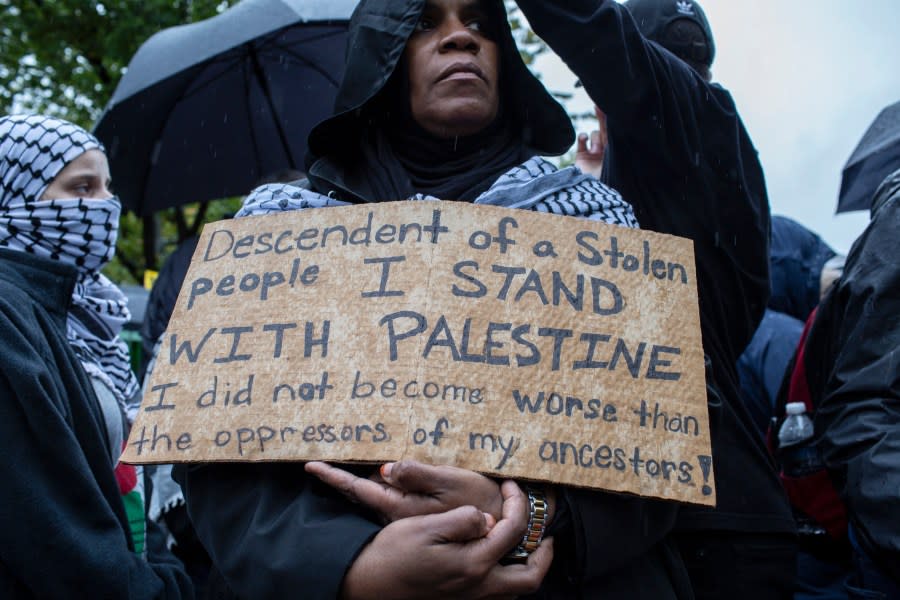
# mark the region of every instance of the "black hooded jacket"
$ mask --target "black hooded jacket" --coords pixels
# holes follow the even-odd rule
[[[900,263],[898,257],[900,222],[900,171],[895,171],[880,187],[873,204],[871,222],[849,251],[842,275],[820,306],[806,344],[805,362],[811,397],[820,399],[815,418],[816,433],[826,465],[847,508],[849,520],[864,551],[900,586],[900,419]]]
[[[214,464],[175,469],[198,533],[227,582],[240,596],[256,598],[336,598],[345,573],[357,555],[381,527],[373,516],[305,473],[302,464]],[[559,495],[562,517],[557,524],[554,564],[538,597],[551,598],[598,598],[638,600],[688,599],[692,597],[686,572],[670,538],[680,506],[674,503],[594,491],[564,488]],[[350,201],[373,201],[363,183],[353,177],[353,155],[347,155],[376,117],[368,109],[397,66],[407,40],[424,6],[424,0],[364,0],[351,20],[346,75],[336,101],[335,116],[316,127],[310,135],[307,168],[311,188]],[[521,142],[536,153],[559,154],[571,146],[574,136],[569,117],[520,61],[500,0],[490,5],[502,25],[498,41],[504,78],[500,96],[521,131]]]
[[[353,16],[348,36],[348,50],[344,77],[336,97],[333,116],[319,123],[310,133],[306,166],[310,187],[317,192],[351,202],[383,200],[368,187],[358,168],[361,161],[366,160],[359,150],[374,129],[402,127],[404,112],[409,109],[399,104],[408,100],[391,98],[391,83],[400,73],[403,51],[425,5],[425,0],[367,0],[360,5]],[[561,155],[573,144],[574,132],[569,116],[522,62],[508,24],[502,2],[492,0],[485,3],[491,22],[496,25],[496,35],[500,59],[501,112],[507,113],[519,142],[529,155]],[[406,89],[397,81],[397,88]]]
[[[790,510],[769,456],[740,397],[735,363],[749,342],[763,314],[769,294],[768,249],[770,215],[764,179],[756,152],[727,90],[707,83],[691,68],[658,45],[645,39],[627,9],[613,0],[517,0],[530,24],[580,79],[591,98],[608,117],[609,143],[603,177],[632,204],[642,228],[693,239],[697,266],[703,349],[712,362],[713,378],[724,399],[720,420],[711,419],[717,509],[686,507],[679,516],[678,525],[681,529],[789,533],[795,530]]]

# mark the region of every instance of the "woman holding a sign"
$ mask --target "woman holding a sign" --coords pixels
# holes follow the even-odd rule
[[[471,471],[403,462],[382,467],[380,474],[362,467],[348,472],[319,463],[299,464],[205,464],[176,469],[196,531],[229,585],[241,596],[259,598],[472,598],[521,596],[656,599],[692,597],[686,571],[669,535],[679,508],[677,504],[594,491],[545,485],[522,487],[510,481],[501,484]],[[629,227],[638,226],[630,206],[614,190],[573,168],[559,170],[539,155],[562,155],[575,139],[569,116],[522,63],[500,0],[362,0],[351,21],[346,72],[336,103],[335,115],[319,124],[309,136],[308,179],[296,185],[266,185],[249,196],[239,216],[402,199],[447,199],[581,217]]]
[[[126,412],[137,410],[137,385],[129,366],[127,349],[116,334],[128,315],[124,295],[99,272],[114,253],[120,206],[109,190],[109,169],[101,142],[80,127],[58,119],[40,116],[0,117],[0,357],[0,441],[3,445],[0,471],[0,597],[180,598],[193,596],[192,585],[178,562],[167,550],[160,530],[145,530],[142,488],[134,468],[123,464],[114,474],[127,430]]]

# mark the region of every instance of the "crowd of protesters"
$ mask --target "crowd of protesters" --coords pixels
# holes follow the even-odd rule
[[[62,120],[35,115],[0,117],[0,475],[0,598],[587,598],[652,600],[900,598],[900,272],[896,253],[900,215],[900,170],[890,174],[872,194],[871,223],[844,258],[797,222],[770,216],[764,174],[731,94],[711,80],[716,45],[701,6],[689,0],[516,0],[531,26],[576,75],[595,105],[599,131],[576,139],[569,115],[523,63],[500,0],[362,0],[350,21],[345,73],[332,114],[311,130],[304,179],[261,185],[246,198],[236,218],[394,199],[448,199],[565,215],[689,238],[694,243],[717,500],[712,508],[566,486],[499,481],[461,468],[405,462],[340,468],[324,463],[209,463],[140,470],[117,460],[141,397],[120,332],[129,315],[124,296],[100,271],[113,255],[120,212],[102,143],[85,130]],[[196,239],[174,256],[154,297],[159,309],[146,325],[148,349],[162,336]],[[801,402],[815,434],[790,449],[778,434]],[[818,461],[815,471],[793,471],[797,447]],[[562,168],[542,157],[562,155],[576,142],[576,165]],[[535,525],[536,506],[547,512],[542,526]],[[525,534],[543,541],[524,545]]]

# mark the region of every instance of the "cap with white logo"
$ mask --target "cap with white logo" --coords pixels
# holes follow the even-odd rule
[[[683,59],[689,59],[711,67],[715,54],[715,47],[711,29],[702,7],[694,0],[627,0],[624,4],[631,13],[644,36],[656,42]],[[705,37],[705,42],[687,45],[679,45],[665,39],[665,33],[669,25],[680,19],[686,19],[698,24]]]

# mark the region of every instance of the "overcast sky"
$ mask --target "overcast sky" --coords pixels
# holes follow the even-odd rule
[[[882,108],[900,99],[900,0],[801,0],[746,2],[731,0],[705,0],[701,3],[710,21],[718,48],[712,77],[731,91],[765,168],[772,213],[790,216],[818,233],[839,252],[846,252],[868,221],[868,214],[861,211],[834,216],[840,182],[841,169],[867,127]],[[548,61],[538,65],[549,88],[564,91],[575,79]],[[586,97],[577,98],[570,106],[582,111],[589,104]]]

